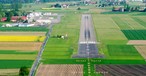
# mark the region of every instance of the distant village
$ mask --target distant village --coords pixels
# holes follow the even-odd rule
[[[46,26],[50,24],[51,24],[52,21],[55,17],[56,15],[57,17],[57,13],[53,13],[49,12],[48,13],[36,12],[32,12],[30,13],[25,16],[13,16],[11,17],[11,21],[12,23],[2,25],[2,27],[33,27],[33,26],[37,27],[42,26]],[[1,22],[5,22],[7,19],[8,18],[5,17],[1,18]]]
[[[146,12],[146,4],[143,3],[146,3],[146,0],[99,0],[98,4],[97,2],[98,6],[96,7],[103,7],[112,6],[113,7],[112,10],[114,12]],[[132,2],[139,2],[144,4],[142,5],[138,4],[140,5],[130,6],[129,3]]]

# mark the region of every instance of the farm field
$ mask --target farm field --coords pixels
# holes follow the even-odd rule
[[[9,75],[13,76],[17,76],[19,72],[19,69],[0,69],[0,75],[5,76]]]
[[[145,49],[146,51],[146,46],[142,45],[144,46],[140,45],[139,46],[135,46],[135,47],[144,59],[146,59],[146,52]]]
[[[0,35],[5,36],[23,36],[21,35],[26,36],[45,36],[46,32],[16,32],[14,31],[10,32],[6,32],[2,31],[1,30]]]
[[[146,19],[146,16],[137,16],[132,18],[137,18],[141,21],[144,22],[146,22],[145,19],[146,21],[145,17]],[[137,20],[137,22],[138,22],[138,21]]]
[[[122,30],[123,34],[124,33],[128,40],[146,40],[146,35],[145,37],[146,33],[146,30]]]
[[[7,69],[20,69],[20,67],[24,66],[31,67],[33,63],[34,60],[0,60],[0,69],[4,69],[2,70]]]
[[[133,46],[131,47],[134,47],[133,52],[135,52],[135,54],[130,51],[129,52],[130,48],[125,48],[127,49],[126,53],[121,47],[121,51],[123,52],[123,56],[118,56],[120,54],[121,55],[122,53],[116,53],[118,48],[119,51],[120,49],[120,47],[116,47],[116,46],[120,46],[135,45],[144,45],[145,35],[145,26],[140,23],[140,21],[133,19],[136,18],[137,18],[141,20],[142,23],[142,20],[144,25],[145,19],[144,19],[146,16],[133,15],[129,14],[118,14],[114,13],[116,14],[92,14],[94,26],[96,31],[97,41],[101,42],[98,45],[99,53],[101,53],[105,55],[105,59],[117,59],[115,58],[122,59],[127,59],[125,56],[126,55],[127,57],[128,52],[132,54],[131,55],[131,57],[129,54],[128,59],[131,59],[143,59],[135,47]],[[115,46],[115,51],[111,51]],[[115,45],[113,48],[109,45]],[[111,47],[112,49],[109,48]],[[118,55],[116,56],[113,55]],[[132,55],[133,54],[133,57]],[[136,55],[138,56],[135,56]]]
[[[47,32],[48,30],[48,28],[44,27],[24,27],[26,28],[22,27],[0,27],[0,31],[5,31],[3,32],[7,31],[11,31],[9,32],[16,31],[20,31],[18,32],[22,31],[26,32],[31,31],[32,32],[34,31],[39,32],[37,31],[41,32],[39,31],[43,32]]]
[[[97,38],[97,42],[98,41],[105,44],[118,43],[123,42],[121,43],[126,43],[127,42],[127,38],[125,36],[121,31],[121,29],[112,18],[114,18],[112,17],[116,15],[110,15],[96,14],[92,14],[94,26],[95,28]]]
[[[146,55],[145,50],[145,36],[146,38],[145,29],[146,29],[145,25],[146,21],[145,21],[146,16],[144,15],[141,16],[137,14],[136,15],[132,14],[124,13],[119,14],[114,13],[112,14],[92,14],[94,26],[96,31],[97,41],[101,42],[97,45],[99,50],[99,53],[102,53],[105,57],[99,61],[95,59],[95,62],[91,59],[92,64],[95,64],[95,69],[94,70],[96,71],[96,75],[92,75],[95,76],[135,76],[133,75],[140,76],[144,76],[146,75],[144,71],[145,69],[143,64],[146,64],[144,58],[145,60]],[[144,61],[144,63],[141,63],[141,61]],[[138,65],[132,65],[134,64],[140,64]],[[98,65],[96,65],[97,64],[98,62]],[[121,64],[123,65],[118,65]],[[131,61],[132,60],[134,61]],[[103,65],[104,64],[106,65]]]
[[[108,15],[94,14],[92,14],[94,25],[96,30],[97,29],[120,29],[116,23],[114,21],[114,19],[113,21],[110,15]]]
[[[25,66],[29,68],[31,68],[32,65],[34,60],[36,59],[38,52],[39,50],[40,52],[40,49],[45,38],[46,32],[43,32],[39,31],[41,32],[27,31],[24,32],[20,31],[22,32],[10,31],[12,32],[6,31],[1,31],[0,34],[0,64],[1,68],[0,66],[0,71],[2,71],[3,73],[0,72],[0,75],[9,76],[17,76],[19,72],[20,67]]]
[[[41,64],[38,69],[37,72],[36,76],[45,76],[49,75],[54,76],[83,76],[83,65],[75,64],[59,64],[61,65],[55,64],[51,64],[45,65]]]
[[[95,29],[97,30],[97,34],[98,38],[97,36],[98,40],[98,41],[102,41],[106,43],[111,40],[112,41],[127,41],[127,39],[121,31],[117,29]]]
[[[96,70],[96,73],[103,76],[124,76],[122,75],[127,76],[145,76],[146,74],[145,70],[146,72],[146,67],[145,69],[146,65],[142,65],[138,64],[139,65],[97,65],[95,66]]]
[[[129,40],[127,44],[130,45],[146,45],[146,40]]]
[[[133,19],[132,17],[128,16],[124,17],[120,17],[122,21],[124,21],[127,25],[128,23],[128,27],[129,26],[133,29],[145,29],[145,27],[138,22]]]
[[[0,50],[13,50],[26,51],[39,51],[41,47],[42,43],[43,42],[0,42]]]
[[[115,22],[120,28],[121,29],[131,29],[133,28],[126,23],[126,22],[121,19],[121,17],[115,16],[112,17],[112,18]]]
[[[11,41],[9,42],[13,41],[13,42],[15,41],[18,42],[16,41],[27,42],[25,41],[30,42],[28,41],[35,42],[40,42],[44,41],[45,37],[46,36],[4,36],[0,35],[0,42],[3,41]]]
[[[130,45],[109,45],[107,46],[109,55],[109,57],[107,58],[111,59],[109,58],[113,59],[142,59],[141,55],[140,55],[134,46]],[[118,57],[119,58],[117,58],[117,57]]]
[[[37,56],[37,54],[0,54],[0,60],[35,60],[35,59]]]

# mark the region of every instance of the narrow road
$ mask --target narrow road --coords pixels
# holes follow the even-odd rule
[[[92,22],[92,18],[90,14],[83,14],[82,17],[81,25],[80,30],[79,47],[78,50],[78,55],[77,56],[73,56],[73,57],[78,58],[95,58],[99,57],[98,54],[98,50],[96,44],[97,44],[96,37],[94,30],[93,23]]]
[[[39,52],[37,57],[33,64],[29,74],[29,76],[34,76],[38,65],[39,65],[41,58],[42,55],[47,42],[50,36],[50,34],[52,30],[53,24],[50,25],[50,30],[47,32],[46,37],[41,47],[40,52]]]
[[[42,45],[37,57],[32,66],[30,71],[29,76],[34,76],[37,69],[38,64],[39,65],[41,58],[42,55],[44,50],[49,38],[52,31],[52,28],[55,23],[59,23],[61,20],[61,16],[59,15],[56,17],[58,18],[53,21],[52,22],[49,27],[49,31],[47,32],[46,37]]]

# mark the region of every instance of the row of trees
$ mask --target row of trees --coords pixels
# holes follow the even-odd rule
[[[146,12],[146,9],[145,8],[141,10],[140,7],[141,6],[129,6],[128,4],[124,6],[125,10],[125,11],[134,12],[140,12],[138,11],[142,12]]]
[[[29,71],[30,71],[28,67],[24,66],[20,68],[19,72],[19,76],[28,76],[29,75]]]
[[[25,16],[27,13],[24,11],[16,11],[13,10],[9,11],[4,11],[0,12],[0,19],[3,17],[7,17],[7,21],[9,22],[10,21],[12,16]]]

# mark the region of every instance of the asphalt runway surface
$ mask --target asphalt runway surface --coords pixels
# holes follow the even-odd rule
[[[96,43],[97,45],[96,36],[94,30],[93,23],[92,22],[92,18],[90,14],[83,14],[82,17],[80,31],[79,46],[78,51],[78,55],[74,55],[73,58],[96,58],[100,57],[98,54],[98,49]]]

